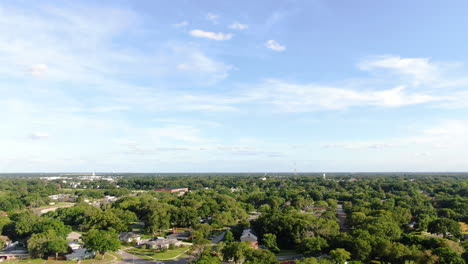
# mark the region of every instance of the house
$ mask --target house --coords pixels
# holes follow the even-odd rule
[[[179,193],[179,195],[182,195],[189,191],[190,190],[186,187],[174,187],[172,188],[163,188],[155,189],[156,192],[162,192],[166,191],[172,193]]]
[[[141,239],[141,235],[137,234],[133,232],[124,232],[119,235],[119,240],[127,243],[136,242],[138,245]]]
[[[167,250],[171,244],[175,246],[177,246],[181,245],[181,241],[179,241],[176,239],[169,239],[159,238],[153,241],[148,241],[144,243],[148,248],[155,249],[161,249],[166,248]]]
[[[81,248],[81,244],[77,243],[79,242],[72,241],[68,241],[67,244],[69,248],[73,251],[75,251]]]
[[[244,229],[242,234],[240,238],[240,241],[247,241],[251,243],[252,247],[256,248],[257,250],[258,246],[258,240],[257,236],[254,235],[252,229],[248,228],[250,229]]]
[[[80,239],[82,235],[79,233],[75,232],[71,232],[71,234],[70,232],[66,238],[66,240],[71,240],[76,241],[80,240]]]
[[[0,254],[0,262],[2,262],[4,260],[26,259],[29,258],[29,254],[27,250],[25,249],[14,249],[16,250],[1,251]]]
[[[89,250],[85,248],[81,248],[76,250],[75,250],[70,254],[68,254],[65,256],[67,260],[70,260],[75,261],[93,258],[96,254],[96,252],[92,251],[87,251]]]
[[[108,196],[110,195],[106,196],[105,197],[106,202],[114,202],[118,200],[118,198],[114,196]]]
[[[8,213],[3,211],[0,211],[0,217],[7,217],[8,215]]]
[[[0,262],[4,260],[25,259],[29,258],[29,254],[26,248],[23,246],[17,241],[15,241],[7,246],[1,251],[0,252]]]

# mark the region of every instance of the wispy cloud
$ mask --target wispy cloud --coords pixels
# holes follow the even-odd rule
[[[248,93],[248,97],[260,102],[273,105],[283,111],[290,112],[305,112],[321,110],[332,110],[345,109],[351,107],[373,106],[388,107],[396,107],[415,104],[420,104],[440,100],[440,99],[434,96],[423,94],[406,92],[404,86],[394,88],[385,90],[359,90],[349,89],[313,84],[298,84],[290,83],[278,80],[270,80],[255,89],[251,89]]]
[[[242,24],[238,22],[235,22],[231,24],[230,23],[229,28],[237,30],[243,30],[248,29],[248,25],[246,24]]]
[[[185,21],[178,22],[180,23],[172,24],[176,27],[185,27],[189,25],[189,22],[184,20]]]
[[[42,76],[47,73],[48,67],[46,64],[33,64],[28,70],[29,73],[34,76],[38,77]]]
[[[217,22],[218,24],[218,20],[220,16],[218,14],[212,13],[208,13],[205,18],[210,21],[216,24]]]
[[[214,74],[215,79],[221,79],[227,77],[228,73],[233,67],[212,59],[208,57],[204,54],[196,51],[189,54],[185,61],[177,65],[177,68],[182,71],[189,71],[199,73],[207,73]]]
[[[381,56],[365,60],[358,64],[359,68],[366,71],[385,70],[390,71],[396,74],[412,78],[412,84],[417,85],[424,83],[428,83],[437,79],[439,75],[439,71],[438,67],[434,64],[430,62],[429,58],[402,58],[398,56]]]
[[[219,33],[205,31],[197,29],[195,29],[190,31],[190,35],[195,36],[193,37],[205,38],[213,40],[221,41],[230,40],[233,36],[234,35],[230,33],[226,33],[218,32]]]
[[[286,50],[286,47],[278,43],[277,41],[273,40],[268,40],[265,44],[266,47],[274,51],[281,52]]]
[[[49,138],[49,134],[48,133],[40,132],[35,132],[37,133],[33,133],[30,137],[31,139],[38,140],[45,139]]]

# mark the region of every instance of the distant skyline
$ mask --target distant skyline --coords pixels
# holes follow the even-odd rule
[[[466,47],[468,32],[468,1],[377,1],[367,0],[345,1],[327,0],[253,1],[20,1],[0,2],[0,173],[19,172],[271,172],[349,172],[390,172],[468,171],[468,54]]]

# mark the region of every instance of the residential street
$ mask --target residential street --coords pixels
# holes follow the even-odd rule
[[[122,260],[121,260],[117,263],[121,264],[134,263],[138,264],[153,263],[151,264],[160,263],[165,263],[165,261],[157,260],[148,260],[140,257],[136,255],[131,254],[123,250],[119,250],[117,253],[122,256]],[[179,258],[181,259],[171,260],[167,261],[167,263],[176,264],[186,264],[188,259],[184,258]]]
[[[340,231],[343,232],[349,232],[349,230],[346,224],[346,213],[344,212],[343,205],[338,203],[336,211],[339,220],[340,226]]]
[[[133,263],[141,264],[146,263],[155,263],[155,261],[150,261],[129,253],[123,250],[119,250],[118,253],[118,254],[122,256],[122,261],[121,259],[118,263],[120,264]]]

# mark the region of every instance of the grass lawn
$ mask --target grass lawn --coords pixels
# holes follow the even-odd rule
[[[145,239],[152,238],[155,236],[152,234],[146,234],[142,233],[144,234],[140,234],[142,239]]]
[[[137,223],[132,223],[131,226],[133,232],[138,231],[136,232],[140,232],[144,229],[144,225]]]
[[[142,257],[147,259],[152,259],[150,258],[163,260],[166,259],[170,259],[174,258],[185,251],[189,249],[191,247],[188,245],[184,245],[183,247],[174,249],[175,250],[168,250],[165,252],[157,252],[153,249],[148,249],[134,248],[127,250],[126,251],[132,254],[134,254]],[[181,255],[181,257],[183,256],[185,255]],[[149,256],[149,258],[148,257],[144,256]]]

